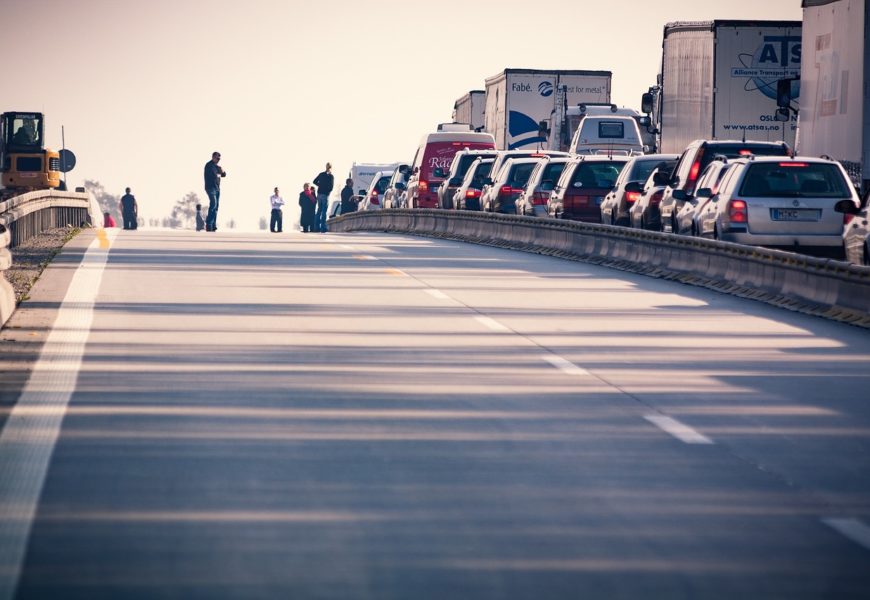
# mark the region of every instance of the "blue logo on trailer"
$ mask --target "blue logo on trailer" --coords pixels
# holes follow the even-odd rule
[[[553,94],[554,88],[553,83],[548,81],[544,81],[539,84],[538,89],[541,95],[547,97]]]
[[[732,77],[744,77],[748,80],[743,88],[747,91],[758,91],[772,99],[776,99],[777,81],[784,78],[798,77],[800,73],[802,45],[800,36],[765,36],[763,41],[754,54],[739,54],[739,59],[741,66],[732,69]],[[793,81],[792,85],[792,98],[798,98],[800,90],[800,81]]]

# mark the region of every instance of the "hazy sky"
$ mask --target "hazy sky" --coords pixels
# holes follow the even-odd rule
[[[5,57],[6,73],[0,94],[3,110],[34,110],[46,113],[48,143],[59,148],[64,124],[67,146],[77,154],[78,166],[68,177],[71,188],[87,178],[100,180],[113,193],[132,186],[144,218],[167,216],[174,202],[192,190],[205,201],[201,170],[213,150],[220,150],[228,176],[223,182],[220,224],[232,217],[250,229],[269,212],[268,197],[276,184],[295,213],[298,191],[331,160],[338,185],[353,162],[410,161],[421,136],[451,117],[454,100],[504,68],[597,69],[613,71],[612,100],[637,109],[641,94],[654,83],[660,59],[662,28],[667,21],[724,18],[801,20],[800,0],[637,0],[597,1],[581,0],[521,1],[443,0],[423,3],[400,0],[305,2],[273,0],[0,0],[0,56]]]

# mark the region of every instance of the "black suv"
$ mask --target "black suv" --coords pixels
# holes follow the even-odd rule
[[[439,208],[446,209],[453,209],[453,198],[458,189],[462,186],[463,180],[469,168],[476,159],[483,157],[496,157],[497,151],[493,150],[466,150],[468,149],[457,152],[449,170],[444,176],[446,180],[439,186],[437,191]]]

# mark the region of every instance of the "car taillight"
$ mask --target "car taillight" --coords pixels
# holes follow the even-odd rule
[[[373,189],[371,197],[371,203],[374,205],[379,205],[379,195],[377,191]]]
[[[523,190],[520,188],[515,188],[509,185],[506,185],[501,187],[499,192],[499,196],[508,196],[522,193]]]
[[[747,205],[745,201],[738,199],[731,199],[728,204],[728,214],[729,220],[733,223],[747,223],[748,219],[747,209]]]
[[[549,197],[549,193],[545,192],[535,192],[533,198],[533,205],[538,206],[547,204]]]
[[[704,151],[702,147],[699,151],[689,173],[687,183],[685,189],[687,193],[691,193],[694,191],[694,187],[700,172]]]
[[[809,167],[809,163],[797,162],[780,162],[777,166],[784,167],[790,167],[805,168]]]
[[[466,198],[471,199],[475,199],[479,197],[481,192],[478,190],[473,189],[469,189],[466,193]]]
[[[428,192],[429,188],[429,182],[425,180],[419,180],[418,187],[419,191],[422,192]]]
[[[626,192],[625,197],[626,202],[629,203],[634,203],[640,198],[641,194],[640,192],[633,192],[629,191],[631,192]]]
[[[660,205],[663,195],[663,190],[660,190],[653,193],[650,198],[649,203],[651,205]]]

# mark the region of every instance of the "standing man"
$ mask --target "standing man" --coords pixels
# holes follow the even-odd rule
[[[125,194],[121,199],[123,225],[123,229],[128,230],[135,230],[138,226],[138,206],[135,198],[131,193],[131,188],[127,187],[125,190]]]
[[[209,207],[206,219],[206,231],[217,231],[216,223],[219,204],[221,178],[226,176],[226,172],[218,164],[221,158],[220,152],[213,152],[211,160],[205,164],[204,173],[205,190],[209,200]]]
[[[347,178],[345,187],[341,191],[341,208],[340,215],[348,214],[357,211],[357,203],[353,201],[353,179]]]
[[[328,198],[332,191],[334,183],[334,178],[331,172],[332,166],[330,163],[326,163],[325,171],[322,172],[315,178],[314,183],[317,188],[317,206],[315,230],[323,233],[327,231],[326,220],[328,209]]]
[[[271,210],[270,227],[270,231],[274,233],[282,233],[282,223],[283,219],[282,214],[282,208],[285,202],[279,194],[279,189],[274,187],[274,193],[270,198]]]

